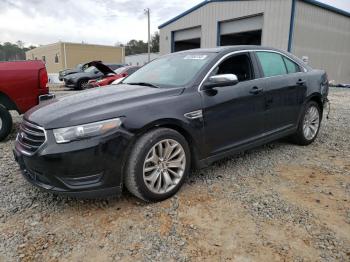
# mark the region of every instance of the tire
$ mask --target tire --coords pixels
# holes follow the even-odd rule
[[[12,118],[9,112],[6,108],[1,105],[0,106],[0,141],[3,141],[10,133],[12,129],[13,121],[12,123]]]
[[[292,137],[293,142],[299,145],[305,146],[310,144],[314,142],[314,141],[317,137],[320,129],[322,117],[322,112],[318,104],[319,103],[313,102],[315,101],[311,101],[306,104],[301,118],[299,122],[297,131],[296,132]],[[308,126],[314,126],[314,128],[309,128],[310,133],[306,132],[304,129],[304,124],[305,122],[307,126],[307,121],[308,113],[311,111],[309,110],[313,110],[315,117],[314,117],[308,120],[311,124]],[[317,115],[317,119],[316,119],[316,113]]]
[[[88,82],[88,80],[86,79],[82,79],[80,80],[79,80],[77,84],[77,88],[75,89],[79,90],[83,90],[85,89]]]
[[[129,192],[135,196],[147,202],[155,202],[164,200],[176,194],[184,182],[190,170],[191,160],[190,150],[186,139],[180,134],[174,130],[166,128],[159,128],[146,133],[137,140],[132,149],[127,163],[125,172],[124,183]],[[181,165],[181,167],[174,167],[176,161],[176,166]],[[170,181],[173,183],[166,183],[165,181]],[[164,160],[161,156],[160,155],[164,156]],[[166,154],[167,151],[171,153]],[[163,160],[165,162],[158,162]],[[155,179],[151,179],[153,176]],[[168,147],[169,151],[166,150]]]

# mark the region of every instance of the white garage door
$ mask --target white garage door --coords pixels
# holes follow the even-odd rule
[[[194,27],[196,28],[192,28],[183,30],[175,31],[174,34],[174,42],[187,40],[201,38],[201,27]]]
[[[259,15],[257,16],[229,21],[220,23],[220,34],[223,35],[233,34],[237,33],[253,31],[262,30],[263,26],[263,15]]]

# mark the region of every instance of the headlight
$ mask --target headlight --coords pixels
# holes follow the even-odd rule
[[[53,130],[54,135],[57,143],[61,144],[62,143],[67,143],[75,140],[79,140],[97,136],[105,134],[118,128],[121,126],[122,122],[120,118],[119,118],[98,122],[82,125],[64,128],[57,129]]]

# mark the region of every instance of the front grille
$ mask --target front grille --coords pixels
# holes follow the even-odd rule
[[[35,153],[44,143],[46,141],[46,137],[45,130],[42,128],[26,121],[23,121],[20,126],[20,129],[17,136],[17,140],[24,152],[22,152],[31,155]]]

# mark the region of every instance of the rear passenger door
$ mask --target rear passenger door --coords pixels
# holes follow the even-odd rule
[[[299,113],[301,106],[303,103],[306,92],[306,78],[305,73],[301,70],[300,66],[285,56],[279,53],[271,51],[258,51],[255,53],[263,76],[263,85],[265,100],[265,116],[264,129],[265,133],[270,134],[276,133],[296,126]]]

